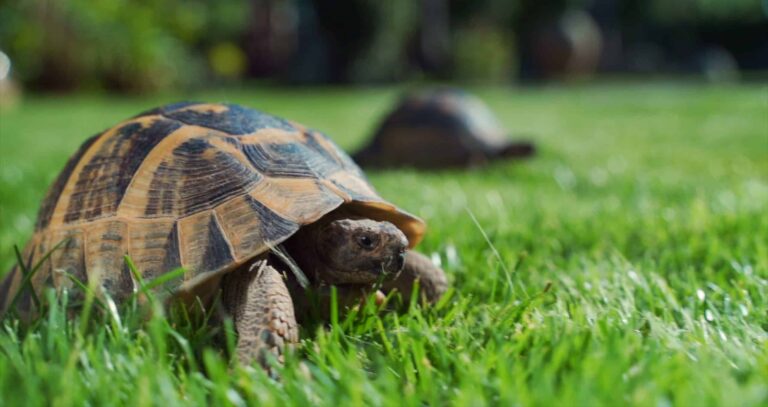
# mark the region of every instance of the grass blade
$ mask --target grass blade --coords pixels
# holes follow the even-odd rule
[[[273,254],[274,254],[289,267],[297,279],[302,288],[307,289],[310,283],[309,280],[293,259],[290,256],[281,246],[269,247]]]
[[[482,236],[488,245],[499,262],[500,266],[504,272],[507,284],[511,294],[515,293],[514,292],[514,284],[511,277],[511,273],[504,261],[500,253],[496,247],[490,239],[488,235],[480,224],[476,217],[469,207],[465,208],[471,219],[480,232]]]
[[[65,271],[59,271],[72,282],[85,294],[87,299],[89,294],[93,291],[90,287],[85,284],[72,274]],[[93,292],[94,299],[93,301],[103,309],[107,310],[107,306],[97,298]]]
[[[183,275],[188,271],[184,268],[178,268],[163,274],[149,281],[144,285],[144,289],[148,291],[153,289],[164,285],[169,282],[183,277]]]
[[[52,249],[45,253],[42,257],[34,266],[31,270],[28,269],[29,265],[24,263],[21,253],[18,246],[14,245],[14,249],[17,261],[17,264],[23,276],[23,280],[19,289],[15,294],[11,302],[7,308],[7,310],[14,310],[17,304],[17,303],[25,289],[29,289],[30,291],[31,297],[38,311],[41,311],[41,303],[34,289],[31,285],[32,279],[40,269],[44,262],[48,260],[54,251],[60,248],[62,245],[70,240],[69,238],[65,238],[55,245]]]
[[[28,289],[36,308],[39,310],[40,306],[40,302],[34,289],[31,285],[31,281],[37,270],[28,270],[29,265],[25,264],[18,246],[14,245],[14,250],[16,257],[20,273],[21,272],[23,277],[21,285],[18,291],[16,292],[12,301],[8,308],[11,309],[15,309],[17,301],[18,301],[25,289]]]

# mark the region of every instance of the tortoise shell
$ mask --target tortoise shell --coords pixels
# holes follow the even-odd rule
[[[410,166],[424,168],[452,167],[479,164],[499,158],[525,157],[533,154],[533,145],[527,142],[513,142],[507,137],[507,133],[499,123],[489,108],[480,99],[460,89],[448,88],[434,88],[406,94],[390,113],[386,115],[369,144],[352,156],[356,162],[365,167]]]
[[[28,270],[52,251],[33,278],[32,285],[37,290],[45,283],[59,287],[72,283],[60,271],[65,271],[87,284],[94,280],[113,297],[122,298],[136,290],[138,285],[123,258],[128,254],[146,281],[179,267],[187,269],[184,280],[177,288],[184,292],[192,293],[285,240],[302,226],[313,222],[342,205],[354,212],[373,219],[391,221],[406,234],[412,247],[419,242],[424,230],[423,222],[382,199],[367,181],[358,166],[326,136],[295,123],[238,105],[179,103],[148,111],[86,140],[66,165],[48,192],[39,211],[35,231],[22,255]],[[7,306],[23,279],[16,266],[0,287],[0,306]]]

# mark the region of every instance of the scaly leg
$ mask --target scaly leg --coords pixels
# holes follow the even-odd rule
[[[238,337],[236,350],[239,361],[243,364],[249,364],[255,360],[268,369],[268,353],[274,355],[278,361],[283,362],[283,354],[286,348],[298,342],[299,331],[294,314],[293,304],[290,295],[283,279],[283,275],[264,261],[255,262],[249,269],[242,268],[231,273],[224,277],[222,299],[225,306],[233,318]]]
[[[408,302],[411,296],[415,281],[419,280],[419,285],[421,297],[425,298],[428,303],[435,303],[442,295],[446,290],[448,286],[446,277],[443,270],[433,264],[429,258],[420,253],[412,251],[408,251],[404,267],[402,271],[397,278],[391,281],[384,283],[382,289],[386,292],[396,289],[402,296],[404,301]]]

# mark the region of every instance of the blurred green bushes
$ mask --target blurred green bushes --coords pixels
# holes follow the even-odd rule
[[[281,0],[0,0],[0,49],[9,55],[14,65],[13,75],[27,87],[50,90],[97,89],[137,92],[194,87],[222,81],[239,80],[246,76],[274,78],[294,82],[373,82],[428,78],[496,82],[510,80],[530,58],[531,34],[544,23],[568,11],[584,9],[623,29],[622,44],[649,40],[647,33],[661,27],[680,25],[680,30],[695,37],[695,25],[719,23],[717,33],[726,32],[730,24],[765,20],[766,13],[759,0],[620,0],[612,1],[555,0]],[[693,47],[707,41],[694,39],[684,47]],[[667,32],[657,36],[665,40],[674,35]]]
[[[514,59],[516,55],[512,33],[492,27],[480,25],[459,29],[454,36],[454,57],[453,76],[467,80],[476,80],[502,82],[511,78],[515,74],[516,67]]]
[[[3,3],[0,7],[0,47],[12,57],[15,75],[30,87],[63,90],[78,88],[102,88],[127,91],[144,91],[170,88],[176,86],[192,86],[211,72],[206,56],[224,55],[224,60],[233,60],[242,74],[241,56],[232,56],[231,48],[220,47],[238,38],[246,27],[249,7],[246,2],[235,0],[164,0],[22,0]],[[222,66],[220,62],[212,66],[225,75],[232,75],[232,67]]]
[[[354,81],[365,82],[400,79],[407,73],[407,59],[406,50],[407,44],[418,23],[418,6],[416,1],[410,0],[391,0],[387,1],[373,0],[361,0],[365,7],[369,9],[373,19],[371,26],[372,35],[367,45],[352,63],[351,76]]]

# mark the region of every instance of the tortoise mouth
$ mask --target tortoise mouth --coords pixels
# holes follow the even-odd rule
[[[343,271],[339,270],[332,271],[324,276],[320,278],[324,283],[341,287],[365,286],[370,287],[377,284],[391,281],[398,277],[403,269],[405,258],[405,252],[391,256],[384,261],[372,267],[358,270],[347,270]]]
[[[401,273],[403,269],[405,264],[406,252],[403,250],[389,257],[386,263],[382,265],[381,269],[378,274],[390,279],[395,277]]]
[[[374,283],[380,280],[386,281],[390,281],[396,278],[402,271],[405,265],[406,253],[404,249],[391,254],[383,263],[368,272],[377,280]]]

